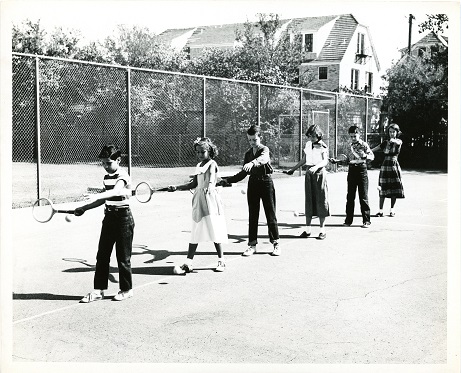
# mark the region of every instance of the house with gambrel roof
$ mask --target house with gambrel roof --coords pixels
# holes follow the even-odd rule
[[[360,24],[352,14],[297,18],[281,20],[281,27],[277,37],[288,37],[292,40],[296,37],[302,37],[303,59],[299,67],[300,79],[308,70],[313,78],[308,84],[307,88],[329,91],[339,91],[340,87],[363,91],[371,94],[378,93],[381,80],[379,75],[380,66],[368,27]],[[237,30],[243,31],[244,23],[223,25],[205,26],[183,29],[169,29],[159,35],[159,39],[170,46],[180,50],[186,51],[191,59],[195,58],[201,54],[205,48],[233,48],[237,45],[236,34]]]

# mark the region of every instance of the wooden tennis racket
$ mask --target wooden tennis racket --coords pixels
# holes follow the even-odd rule
[[[145,182],[140,182],[136,187],[134,191],[134,195],[137,200],[141,203],[146,203],[150,201],[153,194],[157,192],[168,191],[168,187],[164,187],[156,189],[152,188],[149,183]]]
[[[57,209],[49,199],[45,198],[40,198],[34,202],[32,209],[32,214],[34,218],[37,222],[44,223],[49,222],[53,217],[57,213],[61,213],[70,214],[74,215],[75,210],[65,210]]]

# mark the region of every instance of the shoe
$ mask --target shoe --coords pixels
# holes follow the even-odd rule
[[[384,216],[383,212],[378,212],[376,215],[376,217],[383,217]]]
[[[280,256],[281,254],[281,249],[278,243],[279,242],[274,242],[273,246],[274,246],[273,252],[270,254],[273,256]]]
[[[118,294],[115,295],[113,299],[115,301],[120,301],[133,297],[133,290],[131,289],[127,291],[119,291]]]
[[[104,298],[104,291],[102,291],[94,290],[83,297],[80,301],[80,303],[89,303],[94,301],[101,300]]]
[[[242,256],[248,256],[246,257],[253,255],[255,252],[256,254],[256,246],[249,246],[242,254]]]
[[[320,233],[318,237],[316,238],[319,240],[324,240],[326,237],[326,233]]]
[[[351,223],[344,222],[343,225],[344,226],[350,227],[351,225]]]
[[[224,261],[220,260],[219,262],[218,260],[218,264],[216,268],[215,269],[216,272],[223,272],[225,270],[226,266]]]
[[[390,212],[389,216],[391,217],[395,217],[395,213],[394,212]]]
[[[306,233],[308,232],[304,231],[298,236],[301,238],[307,238],[311,236],[311,233]]]
[[[369,228],[371,224],[370,222],[364,222],[362,226],[362,228]]]

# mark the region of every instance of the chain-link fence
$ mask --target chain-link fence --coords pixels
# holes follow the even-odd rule
[[[347,131],[350,125],[357,125],[372,147],[380,142],[383,136],[383,121],[381,117],[381,100],[368,97],[279,86],[184,74],[116,66],[13,53],[13,123],[12,127],[13,185],[13,207],[27,206],[38,197],[48,197],[57,202],[71,200],[89,186],[100,185],[102,177],[97,156],[102,146],[107,143],[116,143],[123,152],[122,166],[127,167],[133,178],[148,168],[151,181],[167,169],[193,166],[197,163],[192,144],[197,137],[207,135],[217,145],[220,153],[217,161],[220,166],[240,166],[247,147],[246,130],[252,123],[261,125],[264,143],[270,148],[273,165],[280,168],[290,167],[299,161],[305,141],[304,131],[312,124],[320,124],[331,156],[344,152],[349,141]]]

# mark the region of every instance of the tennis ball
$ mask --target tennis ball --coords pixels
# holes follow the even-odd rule
[[[245,189],[241,189],[241,193],[243,194],[247,194],[246,193]]]
[[[68,215],[65,216],[65,221],[67,222],[71,222],[72,220],[72,216],[68,214]]]

